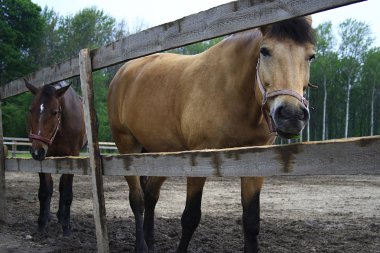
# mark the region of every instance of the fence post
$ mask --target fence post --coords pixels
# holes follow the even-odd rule
[[[106,214],[103,185],[103,174],[98,140],[98,136],[96,124],[96,114],[94,106],[94,99],[93,88],[92,71],[91,58],[89,49],[82,49],[79,54],[79,61],[80,73],[81,87],[84,103],[85,124],[87,133],[89,154],[92,182],[93,204],[94,219],[96,228],[97,246],[99,253],[104,253],[109,252],[109,245],[106,222]]]
[[[16,141],[14,141],[14,143],[12,145],[12,158],[15,158],[16,157],[16,153],[17,149]]]
[[[3,134],[2,115],[1,104],[2,102],[0,100],[0,221],[6,222],[7,218],[7,207],[6,203],[5,184],[5,153],[3,139]]]

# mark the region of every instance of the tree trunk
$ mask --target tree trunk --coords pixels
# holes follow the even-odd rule
[[[345,128],[345,132],[344,137],[347,138],[348,138],[349,118],[350,120],[349,113],[350,97],[351,89],[352,87],[350,77],[348,80],[347,92],[346,103],[346,113]]]
[[[374,85],[372,89],[371,106],[371,115],[370,132],[370,136],[373,136],[374,134],[374,111],[375,95],[375,87]]]
[[[324,93],[323,110],[323,114],[322,131],[322,140],[325,140],[326,138],[326,116],[327,100],[327,92],[326,81],[326,77],[324,74],[324,84],[323,82],[324,88]]]

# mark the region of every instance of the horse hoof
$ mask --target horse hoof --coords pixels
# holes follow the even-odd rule
[[[64,237],[70,236],[71,234],[71,226],[62,226],[63,234]]]
[[[150,253],[155,251],[152,251],[148,250],[148,247],[146,243],[144,241],[144,244],[139,246],[136,245],[135,250],[136,253]]]
[[[50,219],[46,219],[48,220],[46,221],[47,220],[43,221],[39,219],[38,222],[38,227],[37,229],[38,233],[43,234],[47,234],[47,230],[48,224]]]
[[[47,227],[45,226],[41,226],[43,227],[39,226],[37,230],[39,234],[44,235],[48,234],[47,233]]]

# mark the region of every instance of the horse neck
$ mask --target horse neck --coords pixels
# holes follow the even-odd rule
[[[229,82],[224,85],[229,86],[226,90],[234,91],[239,90],[241,94],[241,101],[248,101],[251,121],[260,124],[264,119],[261,110],[261,95],[257,85],[256,72],[256,67],[259,55],[260,41],[261,43],[262,36],[260,31],[256,29],[250,30],[233,35],[227,38],[209,50],[217,57],[221,57],[220,61],[225,63],[224,68],[226,73],[234,78],[234,82]]]
[[[70,131],[70,127],[71,123],[68,119],[72,118],[72,115],[78,113],[77,110],[72,110],[71,107],[76,105],[76,101],[73,99],[75,99],[73,95],[75,95],[73,91],[72,91],[70,87],[65,94],[58,99],[62,111],[61,114],[61,127],[60,132],[64,132],[68,130]]]
[[[228,66],[234,75],[238,82],[242,86],[238,88],[245,90],[247,94],[248,90],[252,95],[255,84],[256,67],[258,59],[261,36],[261,32],[255,29],[243,32],[235,34],[222,41],[219,50],[222,51],[217,54],[224,58],[223,62],[225,62],[230,66]],[[232,84],[234,85],[234,89],[236,88],[236,84]]]

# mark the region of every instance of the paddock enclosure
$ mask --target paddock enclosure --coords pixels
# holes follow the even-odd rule
[[[224,149],[166,153],[107,156],[100,154],[95,118],[92,83],[92,71],[150,54],[296,17],[310,14],[358,2],[360,0],[315,1],[311,0],[255,1],[242,0],[221,5],[199,13],[134,34],[100,48],[92,50],[84,49],[80,51],[79,56],[32,73],[25,77],[32,83],[42,85],[80,76],[85,111],[89,153],[88,157],[71,157],[47,159],[41,162],[29,159],[4,158],[3,135],[0,104],[0,220],[6,222],[0,228],[6,232],[1,234],[1,241],[15,241],[21,247],[14,250],[0,244],[0,251],[23,252],[63,252],[67,249],[92,252],[96,249],[100,252],[131,251],[134,241],[133,232],[122,233],[133,230],[130,211],[116,211],[128,205],[126,201],[120,206],[120,199],[125,199],[126,184],[120,176],[131,175],[164,176],[175,177],[170,179],[165,190],[179,194],[182,177],[189,176],[199,177],[204,176],[211,177],[210,186],[220,190],[210,191],[220,197],[212,196],[203,200],[203,218],[213,230],[221,230],[226,237],[221,238],[209,231],[204,232],[206,236],[195,238],[191,245],[210,245],[193,247],[192,252],[212,252],[219,247],[218,252],[241,252],[234,240],[242,241],[240,219],[241,214],[238,181],[228,177],[253,176],[286,176],[268,178],[269,188],[281,194],[270,196],[271,190],[262,203],[263,213],[262,237],[263,252],[298,252],[291,249],[311,248],[303,252],[361,252],[374,252],[380,248],[379,237],[379,214],[380,136],[355,138],[274,146]],[[78,242],[61,243],[52,238],[37,238],[28,232],[21,233],[25,221],[25,231],[30,231],[33,209],[26,213],[18,209],[30,208],[36,200],[27,193],[35,190],[21,191],[17,186],[24,183],[33,188],[35,179],[31,173],[48,172],[91,176],[76,177],[74,192],[79,192],[85,204],[73,204],[74,233],[84,232],[87,236],[76,236]],[[166,252],[174,249],[178,240],[180,213],[161,212],[158,206],[157,211],[158,228],[157,247]],[[25,92],[24,82],[21,78],[0,87],[0,100]],[[267,207],[281,202],[270,198],[286,198],[277,187],[284,184],[288,195],[299,193],[292,188],[306,193],[298,200],[293,198],[283,202],[283,206],[271,209]],[[184,206],[184,192],[180,201],[172,197],[162,198],[157,205]],[[336,209],[325,209],[329,198],[316,200],[319,192],[324,196],[330,195]],[[295,208],[291,204],[307,205],[290,218],[288,210]],[[207,212],[207,204],[218,199],[218,206],[214,211]],[[11,235],[7,222],[16,230],[16,236]],[[282,215],[264,216],[277,209]],[[314,219],[318,212],[323,216],[321,223]],[[332,233],[346,238],[342,244]],[[93,216],[85,212],[84,207],[92,208]],[[281,223],[289,221],[295,222],[281,228]],[[59,246],[52,249],[42,247],[50,244]],[[314,208],[312,212],[304,214],[306,207]],[[307,203],[309,194],[316,203]],[[220,224],[215,221],[219,217],[226,217]],[[174,247],[159,245],[169,241]],[[324,233],[323,237],[309,236],[314,234]],[[215,247],[209,241],[220,241]],[[339,210],[345,213],[340,221]],[[202,233],[202,226],[194,235]],[[169,228],[163,235],[162,227]],[[356,208],[343,209],[345,205]],[[277,244],[285,247],[274,249]],[[342,202],[337,196],[341,196],[346,202]],[[106,215],[106,207],[112,211]],[[18,243],[17,239],[29,241]],[[116,184],[111,187],[111,180]],[[30,251],[35,246],[37,251]]]

